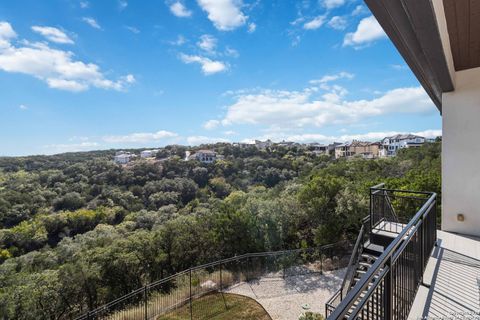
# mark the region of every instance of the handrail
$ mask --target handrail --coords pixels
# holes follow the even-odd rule
[[[362,219],[362,225],[356,240],[345,274],[344,278],[340,287],[326,302],[326,311],[328,315],[328,309],[332,309],[336,307],[335,300],[340,297],[340,302],[348,292],[351,288],[352,280],[355,275],[355,271],[359,264],[360,256],[363,251],[363,247],[365,240],[365,235],[370,233],[370,230],[367,231],[366,228],[370,223],[370,214]]]
[[[417,224],[421,225],[423,219],[425,214],[430,212],[430,210],[435,204],[437,194],[433,192],[417,192],[419,193],[431,195],[415,215],[399,234],[385,250],[365,274],[349,292],[339,305],[327,319],[343,319],[357,300],[368,286],[373,278],[378,274],[384,266],[388,263],[387,267],[391,266],[392,264],[393,257],[397,257],[402,252],[400,249],[398,254],[394,253],[404,244],[409,242],[404,240],[404,238],[409,239],[413,236],[414,232],[410,232],[414,227],[418,228]],[[372,291],[382,282],[377,280],[372,287],[362,299],[363,303],[370,297]],[[354,314],[357,310],[361,310],[360,304],[354,307]],[[400,190],[403,192],[409,192],[405,190]],[[387,269],[388,273],[391,270]]]

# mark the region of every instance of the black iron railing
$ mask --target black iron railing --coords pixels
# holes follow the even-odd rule
[[[245,254],[195,267],[149,284],[117,299],[75,318],[79,320],[109,319],[114,320],[138,320],[155,319],[167,314],[171,318],[183,315],[187,307],[190,319],[207,319],[216,315],[223,310],[217,310],[219,305],[225,310],[229,308],[229,302],[223,295],[224,290],[239,283],[265,277],[286,277],[312,273],[320,273],[346,267],[351,251],[351,247],[348,242],[343,241],[315,248]],[[195,303],[195,301],[211,294],[217,294],[222,303],[212,303],[215,307],[205,304]]]
[[[383,231],[399,233],[363,276],[347,294],[338,306],[328,315],[328,320],[339,319],[388,319],[403,320],[407,318],[418,288],[422,281],[425,268],[436,241],[436,193],[385,189],[382,184],[371,189],[371,203],[370,214],[372,221],[371,226],[372,230],[381,227]],[[412,212],[416,212],[406,225],[402,223]],[[397,221],[393,221],[392,215],[395,211],[399,215]]]
[[[329,299],[325,305],[327,315],[331,314],[340,303],[346,295],[351,287],[352,283],[355,273],[360,261],[360,257],[363,251],[364,244],[365,244],[368,238],[370,222],[370,216],[368,216],[363,219],[361,228],[352,252],[351,258],[350,258],[343,281],[339,290]]]

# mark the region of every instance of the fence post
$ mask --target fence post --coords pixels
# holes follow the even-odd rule
[[[222,265],[220,262],[219,266],[220,278],[220,291],[223,291],[223,286],[222,271]]]
[[[221,262],[219,266],[220,270],[220,294],[222,295],[222,299],[224,303],[225,307],[225,309],[229,309],[228,308],[224,294],[223,289],[223,285],[222,270],[222,266]]]
[[[147,291],[147,287],[145,284],[144,289],[144,319],[147,320],[148,318],[148,298]]]
[[[250,281],[249,276],[249,267],[251,264],[249,263],[250,259],[250,257],[247,257],[246,260],[246,281],[248,282]]]
[[[189,279],[190,289],[189,296],[190,314],[190,319],[192,320],[193,318],[192,298],[192,271],[190,268],[189,273]]]
[[[321,247],[319,251],[320,255],[320,273],[322,276],[323,272],[323,250]]]
[[[88,311],[87,314],[87,320],[90,320],[90,311]]]

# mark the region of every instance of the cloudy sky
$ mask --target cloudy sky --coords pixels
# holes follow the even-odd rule
[[[38,1],[17,0],[0,2],[0,155],[50,154],[59,152],[129,147],[152,147],[175,143],[192,145],[217,141],[248,141],[262,139],[329,142],[354,139],[375,140],[394,133],[413,132],[428,136],[440,135],[441,121],[439,113],[369,11],[360,0],[169,0],[147,1],[119,0],[60,0]]]

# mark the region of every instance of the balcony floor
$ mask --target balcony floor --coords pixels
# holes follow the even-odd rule
[[[424,283],[430,287],[420,285],[408,319],[480,319],[480,239],[446,232],[438,231],[438,244],[429,260],[424,276]]]

